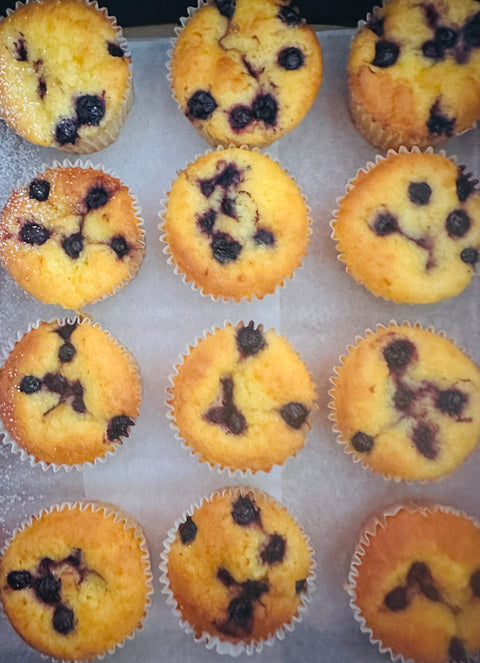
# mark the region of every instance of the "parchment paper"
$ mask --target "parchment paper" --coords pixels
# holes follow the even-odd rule
[[[142,412],[128,439],[109,461],[82,473],[46,472],[23,461],[0,444],[0,545],[26,516],[55,502],[84,498],[114,501],[142,521],[149,541],[156,591],[142,631],[111,658],[117,663],[206,662],[219,658],[180,630],[160,591],[158,567],[163,538],[173,522],[194,501],[233,481],[190,458],[177,442],[166,418],[165,397],[173,365],[206,329],[223,325],[225,320],[262,323],[284,334],[305,360],[317,383],[320,406],[305,448],[281,469],[246,482],[265,489],[283,502],[304,526],[317,555],[317,586],[308,613],[295,632],[257,656],[264,662],[280,661],[373,663],[386,660],[361,632],[354,620],[343,588],[359,529],[367,516],[395,502],[418,497],[459,507],[480,518],[479,476],[480,449],[446,479],[428,484],[389,482],[354,464],[337,443],[327,420],[328,389],[333,367],[357,334],[393,319],[428,324],[446,332],[480,364],[480,280],[477,275],[468,289],[454,299],[427,306],[396,305],[375,297],[346,275],[331,239],[329,221],[348,179],[377,153],[355,130],[347,113],[345,71],[352,30],[320,31],[325,66],[324,77],[315,105],[300,126],[266,151],[296,178],[311,208],[313,233],[305,264],[284,288],[260,301],[237,304],[215,302],[190,289],[166,262],[157,228],[159,204],[179,170],[209,148],[172,101],[166,75],[168,39],[131,40],[136,102],[116,144],[90,157],[93,162],[114,170],[140,199],[147,235],[147,258],[136,279],[115,296],[89,307],[87,311],[132,351],[140,363],[144,385]],[[29,145],[0,123],[0,205],[4,204],[16,181],[29,177],[33,168],[66,158],[63,152]],[[0,267],[0,341],[3,346],[34,320],[66,315],[62,309],[41,304],[28,295]],[[33,663],[43,659],[19,639],[0,611],[0,663]],[[478,129],[450,141],[445,151],[478,172],[480,133]]]

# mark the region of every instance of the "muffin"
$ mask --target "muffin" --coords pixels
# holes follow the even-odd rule
[[[415,0],[384,0],[383,8],[376,7],[352,42],[348,65],[348,80],[350,95],[350,111],[354,124],[366,139],[379,149],[419,146],[440,146],[450,137],[472,128],[480,117],[480,13],[477,0],[430,0],[426,3]]]
[[[61,305],[67,308],[76,309],[115,292],[136,274],[143,260],[145,250],[143,224],[136,202],[125,185],[118,179],[96,168],[64,165],[51,167],[40,173],[27,184],[13,191],[0,216],[0,259],[13,278],[29,293],[44,303]]]
[[[96,3],[79,0],[37,0],[26,4],[18,3],[16,9],[0,22],[0,114],[12,129],[32,143],[77,153],[95,152],[107,146],[116,139],[128,111],[131,94],[130,56],[120,29],[104,9],[99,9]]]
[[[36,461],[48,464],[69,466],[94,461],[112,452],[124,437],[128,437],[130,428],[138,415],[141,401],[141,383],[138,366],[132,355],[97,324],[90,323],[88,319],[76,319],[72,322],[66,321],[41,322],[29,331],[17,342],[0,371],[0,414],[7,433],[16,444]]]
[[[171,261],[184,276],[184,281],[191,282],[205,294],[238,301],[242,298],[250,299],[254,296],[260,298],[273,291],[300,266],[308,244],[309,226],[308,208],[297,185],[280,166],[266,155],[240,148],[232,148],[208,153],[186,167],[174,182],[168,196],[162,229]]]
[[[63,660],[91,660],[112,650],[140,627],[150,601],[149,596],[152,591],[149,557],[143,533],[137,523],[115,506],[90,503],[57,505],[34,516],[17,531],[7,545],[0,563],[0,595],[6,615],[15,630],[30,646],[48,656]]]
[[[434,505],[424,507],[409,505],[397,507],[369,524],[358,544],[352,562],[348,589],[356,620],[360,622],[362,631],[368,633],[372,643],[378,644],[382,652],[388,652],[394,660],[430,663],[465,662],[480,652],[480,531],[478,522],[453,508]]]
[[[431,303],[459,294],[470,282],[479,257],[480,243],[480,193],[476,185],[478,181],[452,160],[441,154],[402,151],[398,154],[390,151],[386,159],[378,158],[376,164],[369,163],[349,184],[346,195],[340,201],[332,226],[341,261],[345,263],[348,273],[359,283],[376,295],[396,302],[419,303]]]
[[[312,551],[302,530],[285,508],[268,495],[258,490],[247,487],[230,487],[214,494],[184,516],[168,534],[162,559],[164,591],[169,597],[166,601],[176,607],[187,630],[193,630],[196,638],[222,652],[234,653],[259,651],[265,643],[272,644],[273,636],[284,637],[284,628],[291,630],[303,610],[313,581]]]
[[[241,471],[269,471],[274,464],[280,464],[303,447],[316,397],[314,384],[306,367],[286,339],[272,330],[264,331],[261,324],[257,328],[251,320],[246,327],[242,321],[234,327],[230,322],[222,329],[217,329],[207,335],[192,347],[176,370],[169,393],[170,416],[180,435],[193,452],[209,464]]]
[[[339,440],[356,461],[376,472],[395,479],[426,480],[435,479],[452,471],[476,448],[480,435],[480,372],[473,362],[448,339],[427,329],[405,323],[401,325],[390,323],[387,327],[379,326],[375,332],[369,331],[343,358],[333,380],[331,415]]]
[[[320,86],[322,75],[322,61],[321,48],[314,32],[307,26],[295,7],[290,6],[290,0],[211,0],[192,13],[180,31],[174,47],[171,63],[171,85],[174,96],[182,111],[204,138],[213,145],[233,145],[266,146],[292,129],[302,120],[312,105]]]

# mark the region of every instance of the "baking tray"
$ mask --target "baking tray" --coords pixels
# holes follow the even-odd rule
[[[387,481],[354,464],[337,443],[327,418],[329,378],[346,346],[367,329],[391,320],[417,322],[445,331],[480,364],[480,280],[477,275],[463,293],[452,299],[428,306],[397,305],[373,296],[345,273],[330,235],[329,221],[348,179],[377,153],[354,129],[347,112],[346,66],[352,30],[319,31],[324,57],[324,78],[316,102],[300,126],[265,150],[297,179],[311,208],[313,236],[303,267],[276,293],[248,303],[215,302],[188,287],[166,262],[157,227],[160,202],[179,170],[209,148],[172,101],[166,74],[169,38],[131,38],[135,95],[135,104],[117,142],[89,159],[114,171],[138,197],[143,210],[147,239],[147,258],[136,279],[113,297],[88,307],[87,311],[136,355],[142,371],[144,394],[141,414],[128,439],[107,462],[81,472],[46,472],[23,461],[5,445],[0,445],[0,546],[22,519],[53,502],[84,498],[109,500],[132,512],[144,525],[150,547],[156,591],[142,631],[110,658],[117,663],[173,661],[205,663],[219,658],[183,632],[161,594],[158,567],[163,538],[174,521],[192,502],[227,484],[238,483],[192,459],[175,438],[166,417],[165,397],[172,369],[179,357],[204,331],[228,321],[253,320],[284,334],[305,360],[318,386],[319,408],[305,448],[280,469],[243,482],[263,488],[282,501],[306,528],[316,553],[317,582],[309,609],[296,631],[257,656],[263,662],[290,661],[378,663],[388,660],[362,635],[352,615],[344,587],[358,530],[368,514],[405,499],[422,498],[456,506],[480,518],[479,490],[480,449],[446,479],[426,484]],[[66,158],[63,152],[29,145],[0,123],[0,202],[1,206],[18,180],[29,178],[33,168]],[[28,295],[0,268],[0,347],[37,319],[49,320],[66,314],[61,308],[41,304]],[[35,663],[43,659],[20,640],[0,610],[0,663]],[[480,133],[478,129],[451,140],[445,151],[473,169],[479,163]]]

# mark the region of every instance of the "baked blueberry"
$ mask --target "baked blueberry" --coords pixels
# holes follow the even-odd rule
[[[83,238],[82,234],[78,232],[71,235],[63,240],[61,244],[63,249],[68,256],[73,259],[78,259],[79,256],[83,249]]]
[[[290,402],[281,407],[280,411],[280,415],[287,425],[296,430],[300,429],[307,419],[309,411],[302,403],[296,402]]]
[[[411,182],[408,189],[408,194],[411,202],[419,206],[425,205],[429,203],[430,197],[432,193],[431,187],[425,182]]]
[[[208,180],[201,180],[200,183],[200,188],[203,195],[207,198],[211,196],[215,189],[215,185],[213,181],[210,179],[206,179]]]
[[[241,496],[233,503],[231,513],[233,519],[239,526],[246,526],[260,519],[260,510],[249,496]]]
[[[255,329],[253,321],[250,321],[246,327],[242,325],[236,332],[236,342],[238,350],[243,357],[251,356],[257,354],[267,345],[263,333],[263,327],[261,324]]]
[[[231,19],[235,11],[236,0],[215,0],[215,3],[220,13],[227,18]]]
[[[408,604],[408,600],[406,591],[403,586],[398,586],[385,595],[384,602],[388,609],[395,612],[403,610],[407,608]]]
[[[300,14],[296,8],[286,5],[281,7],[279,11],[278,16],[284,23],[290,26],[298,25],[302,22],[302,18]]]
[[[396,408],[402,412],[409,411],[411,404],[415,398],[415,393],[404,385],[400,383],[395,392],[394,397],[394,404]]]
[[[119,258],[122,259],[130,252],[130,248],[124,236],[122,235],[117,235],[111,238],[110,245],[111,247]]]
[[[83,125],[98,126],[105,114],[105,100],[96,95],[84,95],[76,99],[76,106],[75,104],[78,124]]]
[[[35,577],[32,583],[33,588],[38,598],[45,603],[50,604],[56,604],[60,599],[61,580],[57,578],[50,573],[47,574],[36,578]]]
[[[26,41],[25,37],[22,34],[19,39],[14,42],[15,58],[18,61],[28,61],[28,55]]]
[[[480,47],[480,12],[477,12],[466,24],[463,29],[463,37],[466,47],[473,48]]]
[[[444,49],[449,49],[453,48],[456,44],[458,40],[458,35],[456,31],[451,28],[445,26],[441,26],[436,29],[435,34],[435,41]]]
[[[64,376],[59,373],[47,373],[43,378],[43,383],[47,390],[53,393],[55,393],[61,396],[67,394],[70,388],[68,381]]]
[[[306,579],[302,579],[295,582],[295,593],[298,594],[306,590],[307,584],[307,583]]]
[[[118,43],[112,42],[108,42],[107,48],[110,55],[114,57],[122,57],[126,54],[125,53],[123,49]]]
[[[42,384],[42,380],[35,376],[31,375],[27,375],[22,378],[20,385],[20,392],[27,394],[32,394],[38,392],[41,388]]]
[[[225,264],[237,260],[242,250],[242,245],[226,233],[218,232],[213,235],[211,244],[213,257],[221,264]]]
[[[478,569],[474,572],[473,572],[470,578],[470,586],[475,596],[480,597],[480,569]]]
[[[390,213],[386,212],[387,213],[379,213],[376,218],[373,225],[373,229],[375,233],[379,236],[385,236],[393,233],[399,230],[397,219]]]
[[[66,606],[59,604],[56,608],[53,615],[52,622],[54,630],[62,635],[66,635],[71,632],[74,628],[74,611]]]
[[[459,174],[456,183],[457,196],[460,202],[465,202],[475,189],[476,184],[478,183],[478,179],[472,179],[472,173],[465,173],[465,167],[461,166],[459,169]]]
[[[193,119],[206,120],[213,112],[217,106],[215,99],[209,91],[201,90],[197,90],[190,98],[187,103],[188,109],[188,113]]]
[[[63,145],[70,144],[68,143],[74,144],[78,137],[78,126],[77,121],[71,118],[64,118],[58,122],[55,128],[55,139],[58,144]]]
[[[270,565],[274,564],[283,560],[286,550],[286,541],[280,534],[275,533],[270,535],[267,545],[263,549],[260,554],[263,563]]]
[[[283,69],[288,70],[296,70],[303,66],[305,59],[303,54],[301,50],[295,47],[286,47],[279,52],[277,58],[278,63]]]
[[[268,94],[260,94],[255,97],[252,104],[252,111],[254,118],[261,121],[270,126],[275,124],[278,109],[276,100],[271,94],[267,93]]]
[[[423,8],[425,15],[425,19],[429,27],[434,28],[437,24],[441,16],[434,4],[428,3],[422,3],[421,6]]]
[[[422,52],[425,57],[438,61],[444,58],[444,50],[439,42],[435,40],[426,40],[422,45]]]
[[[235,210],[235,200],[226,196],[222,200],[221,205],[221,209],[222,213],[232,218],[237,218]]]
[[[181,523],[178,529],[181,540],[183,544],[191,543],[195,539],[197,532],[197,526],[191,517],[192,516],[188,516],[185,522]]]
[[[446,228],[448,233],[451,238],[461,238],[469,231],[471,223],[470,218],[466,212],[460,208],[452,211],[448,216],[446,222]]]
[[[77,380],[71,385],[71,389],[72,397],[71,405],[74,411],[78,413],[86,413],[86,407],[83,399],[84,389],[81,383]]]
[[[412,360],[416,358],[416,349],[413,343],[407,339],[398,339],[390,343],[384,348],[383,353],[384,358],[389,368],[395,372],[398,372],[404,369]]]
[[[252,109],[247,106],[239,104],[230,109],[229,116],[229,121],[231,126],[233,130],[239,131],[243,129],[251,123],[254,119]]]
[[[230,186],[237,186],[240,182],[242,177],[241,173],[235,165],[232,163],[225,166],[221,172],[220,172],[215,181],[216,185],[226,188]]]
[[[435,447],[436,437],[435,432],[430,425],[421,423],[413,430],[412,439],[419,452],[427,459],[432,460],[436,458],[439,453]]]
[[[375,16],[372,14],[370,14],[367,21],[367,27],[378,36],[382,38],[384,31],[384,19],[380,17]]]
[[[58,355],[59,360],[63,363],[68,363],[72,361],[76,353],[76,350],[72,343],[65,341],[61,346],[59,350]]]
[[[372,62],[373,65],[383,68],[391,67],[397,60],[399,56],[400,50],[399,46],[393,42],[385,40],[378,40],[375,45],[375,56]]]
[[[47,200],[49,196],[50,188],[50,183],[46,180],[38,179],[34,179],[29,186],[29,197],[38,201],[43,202]]]
[[[34,245],[42,245],[49,239],[51,232],[41,224],[34,222],[26,222],[22,227],[20,231],[20,238],[23,242]]]
[[[241,595],[231,600],[228,607],[228,617],[245,631],[250,632],[251,631],[253,616],[253,610],[252,601],[247,597]]]
[[[18,571],[12,571],[8,573],[7,578],[7,582],[10,587],[14,590],[19,590],[23,589],[31,584],[32,578],[31,573],[26,570],[20,570]]]
[[[217,572],[217,577],[220,582],[227,587],[237,584],[229,572],[224,567],[220,567]]]
[[[269,230],[265,228],[258,228],[253,237],[254,240],[257,245],[273,246],[275,243],[275,238],[273,233]]]
[[[66,340],[70,339],[71,336],[73,332],[77,327],[77,323],[66,323],[61,326],[55,329],[55,333],[57,333],[62,339]]]
[[[41,100],[44,98],[47,92],[47,86],[45,78],[41,75],[38,79],[37,89],[37,93]]]
[[[112,441],[121,437],[128,437],[129,433],[129,428],[134,425],[135,425],[135,421],[126,415],[119,415],[110,419],[107,428],[107,435],[108,439]]]
[[[479,258],[479,253],[477,249],[471,248],[463,249],[460,255],[461,260],[467,264],[473,265],[478,262]]]
[[[212,230],[215,223],[216,217],[216,213],[214,209],[208,209],[200,218],[198,222],[201,229],[204,233],[210,234]]]
[[[85,202],[88,210],[97,209],[103,206],[108,202],[109,198],[109,194],[106,189],[102,186],[95,186],[90,188],[86,195]]]
[[[456,120],[455,118],[451,119],[440,112],[439,102],[437,100],[431,108],[429,118],[427,121],[427,127],[430,133],[431,134],[442,135],[444,134],[450,138],[453,134]]]
[[[468,396],[460,390],[453,388],[454,389],[443,390],[439,392],[436,404],[441,411],[452,416],[460,416],[463,410],[468,401]]]
[[[464,646],[462,642],[458,637],[455,636],[451,638],[449,645],[448,652],[451,661],[455,663],[468,663],[469,658]]]
[[[361,431],[357,431],[351,439],[351,443],[355,450],[362,453],[368,453],[373,449],[374,445],[374,438],[371,436]]]

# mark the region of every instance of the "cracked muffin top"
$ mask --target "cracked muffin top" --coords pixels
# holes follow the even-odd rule
[[[27,184],[12,193],[0,216],[0,259],[13,278],[29,293],[44,303],[59,304],[67,308],[76,309],[115,292],[136,274],[143,260],[145,249],[142,222],[138,214],[139,210],[127,187],[118,179],[100,170],[75,166],[60,166],[46,169]]]
[[[298,613],[312,571],[309,547],[302,530],[285,508],[268,495],[256,489],[243,487],[226,489],[206,500],[180,523],[168,555],[168,581],[182,618],[190,623],[198,637],[205,632],[224,641],[251,643],[266,639],[283,626],[290,623]]]
[[[11,540],[0,562],[0,595],[6,615],[16,632],[32,647],[56,660],[92,660],[120,644],[140,626],[145,615],[151,591],[151,577],[147,547],[140,528],[127,514],[110,505],[76,503],[56,506],[33,517]]]
[[[302,448],[311,425],[311,415],[316,397],[314,384],[306,367],[285,338],[270,330],[264,332],[262,324],[256,328],[252,320],[247,326],[241,323],[235,326],[229,323],[223,328],[210,333],[191,350],[177,370],[170,393],[173,418],[182,438],[202,460],[235,470],[268,471],[275,464],[280,464]]]
[[[39,0],[20,7],[0,22],[0,113],[10,127],[23,137],[33,143],[78,153],[96,152],[115,140],[128,110],[131,88],[130,57],[125,50],[126,46],[114,21],[105,12],[82,0]]]
[[[309,216],[305,200],[294,180],[273,160],[255,150],[231,148],[208,153],[186,167],[172,185],[164,216],[164,236],[172,261],[184,275],[185,279],[214,297],[232,298],[238,301],[242,298],[262,297],[272,292],[300,266],[309,241]]]
[[[7,432],[16,443],[36,460],[59,465],[71,465],[94,461],[115,449],[115,445],[127,436],[139,413],[141,398],[141,382],[137,364],[132,355],[109,334],[86,319],[70,322],[43,322],[25,334],[15,345],[0,372],[0,414]]]
[[[214,145],[231,145],[266,146],[296,126],[304,117],[312,105],[320,86],[322,75],[322,59],[320,46],[314,32],[307,26],[295,7],[286,0],[213,0],[193,13],[180,33],[174,49],[171,64],[171,80],[173,93],[182,111],[207,141]]]
[[[376,7],[352,42],[348,66],[351,112],[354,123],[367,140],[380,149],[418,146],[422,148],[441,145],[449,138],[472,128],[480,117],[480,12],[477,0],[385,0],[382,8]]]
[[[349,274],[375,294],[396,302],[419,303],[431,303],[459,294],[470,282],[479,258],[480,242],[480,192],[477,185],[478,180],[451,159],[439,154],[402,151],[398,154],[391,152],[367,171],[362,169],[349,184],[346,194],[339,203],[339,209],[333,222],[333,237],[337,242],[340,260],[345,263]]]
[[[372,642],[378,643],[383,652],[386,646],[392,651],[392,658],[430,663],[463,662],[477,657],[480,650],[480,534],[478,524],[464,514],[448,507],[433,505],[425,507],[406,507],[383,517],[368,527],[357,548],[352,565],[349,591],[358,621],[363,622]]]
[[[451,341],[429,330],[391,323],[387,328],[379,327],[376,332],[370,332],[353,347],[336,370],[337,376],[333,378],[334,387],[331,391],[334,428],[340,435],[339,441],[345,444],[346,450],[365,466],[392,478],[430,480],[447,474],[459,465],[477,446],[480,436],[480,373],[475,364]]]

